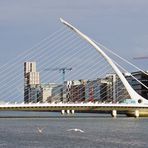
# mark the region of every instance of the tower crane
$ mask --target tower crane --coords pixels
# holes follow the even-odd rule
[[[71,66],[70,68],[66,67],[61,67],[63,68],[59,68],[49,69],[45,69],[45,71],[50,71],[50,70],[54,71],[59,70],[57,71],[62,72],[62,77],[63,85],[65,80],[65,75],[66,71],[71,71],[72,70]]]

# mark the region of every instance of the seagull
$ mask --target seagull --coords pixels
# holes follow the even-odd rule
[[[84,133],[84,131],[80,129],[74,128],[76,129],[69,129],[66,131],[72,131]]]
[[[46,128],[40,128],[38,127],[37,129],[39,133],[43,133],[43,130]]]

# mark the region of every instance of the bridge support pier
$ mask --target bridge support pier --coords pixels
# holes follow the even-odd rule
[[[139,116],[139,110],[135,110],[134,114],[137,119]]]
[[[111,114],[113,118],[116,118],[117,116],[117,111],[116,110],[112,110],[112,113]]]
[[[64,115],[65,114],[65,110],[61,110],[61,114]]]
[[[70,110],[67,110],[67,114],[70,114]]]
[[[70,113],[73,114],[75,113],[75,110],[61,110],[61,114],[64,115],[65,113],[70,114]]]
[[[74,114],[75,112],[75,110],[71,110],[71,113]]]

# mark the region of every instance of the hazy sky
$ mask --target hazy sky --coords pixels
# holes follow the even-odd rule
[[[82,31],[96,40],[102,43],[108,47],[115,50],[118,53],[124,57],[130,57],[142,55],[148,55],[148,8],[148,0],[123,0],[125,1],[117,0],[0,0],[0,62],[5,63],[5,61],[11,59],[20,52],[25,50],[41,40],[45,36],[56,31],[56,29],[60,27],[59,17],[62,17],[69,21],[79,28]],[[144,61],[138,61],[140,63]]]

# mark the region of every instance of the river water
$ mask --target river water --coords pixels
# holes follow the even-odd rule
[[[128,118],[123,116],[116,118],[118,119],[113,119],[110,115],[94,114],[86,114],[78,113],[73,116],[60,116],[59,113],[52,113],[22,112],[0,112],[0,148],[117,148],[148,148],[148,118],[141,118],[137,119],[133,118]],[[81,129],[81,132],[72,130],[74,129]]]

